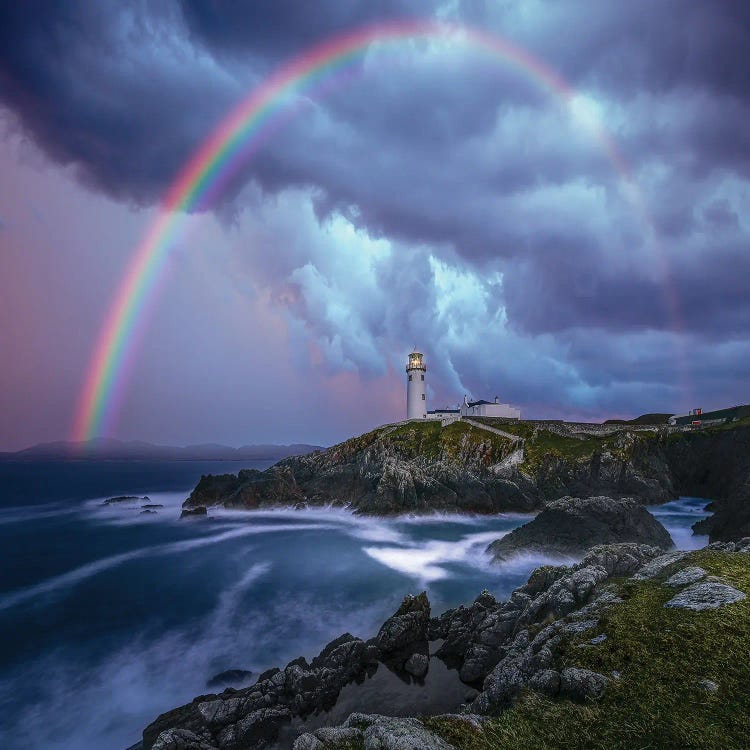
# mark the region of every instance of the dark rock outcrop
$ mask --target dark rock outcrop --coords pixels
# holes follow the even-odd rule
[[[593,545],[632,542],[668,549],[673,546],[670,535],[660,522],[635,500],[604,497],[577,498],[565,497],[550,503],[530,522],[515,529],[488,546],[487,551],[494,555],[494,561],[501,561],[519,553],[540,553],[570,555],[578,555]]]
[[[207,517],[207,508],[204,506],[198,506],[193,508],[184,508],[181,513],[180,518],[190,518]]]
[[[133,504],[148,503],[151,499],[146,496],[141,497],[137,496],[115,496],[107,499],[103,501],[102,505],[126,504]]]

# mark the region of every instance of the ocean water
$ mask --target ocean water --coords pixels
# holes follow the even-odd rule
[[[268,462],[88,462],[4,463],[0,463],[0,702],[0,747],[7,749],[122,750],[137,741],[144,726],[162,712],[207,691],[208,678],[231,667],[258,672],[301,655],[312,657],[331,639],[346,631],[367,639],[408,593],[428,591],[434,614],[473,599],[484,587],[504,598],[539,564],[561,560],[526,556],[500,566],[489,566],[486,544],[531,518],[517,513],[494,517],[452,516],[388,519],[361,518],[341,509],[238,512],[214,511],[208,519],[179,519],[181,504],[202,473],[266,467]],[[705,500],[685,498],[650,510],[667,526],[679,547],[702,547],[706,538],[690,536],[690,525],[704,515]],[[122,494],[148,495],[151,503],[163,505],[155,514],[142,514],[140,504],[103,506],[104,498]]]

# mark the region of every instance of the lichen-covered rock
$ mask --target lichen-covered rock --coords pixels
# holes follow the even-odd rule
[[[709,581],[694,584],[684,589],[664,605],[667,608],[680,608],[698,612],[709,609],[716,609],[746,599],[746,594],[733,587],[722,583]]]
[[[673,543],[669,534],[660,522],[646,510],[642,504],[632,499],[600,496],[583,498],[563,497],[550,503],[530,522],[513,530],[488,546],[487,551],[493,554],[493,562],[500,562],[520,553],[536,553],[578,555],[595,545],[629,542],[649,545],[665,549],[671,548]]]
[[[688,585],[704,579],[707,575],[705,570],[696,566],[691,566],[678,571],[666,580],[666,585],[673,587],[679,587]]]
[[[549,697],[555,697],[560,691],[561,680],[560,673],[552,669],[546,669],[538,672],[531,677],[528,684],[531,689]]]
[[[597,700],[603,695],[609,680],[603,675],[586,669],[574,668],[567,668],[561,671],[560,680],[560,695],[578,701]]]
[[[186,729],[172,728],[161,732],[152,746],[152,750],[218,750],[217,746],[205,740],[196,734]]]
[[[448,743],[431,732],[417,719],[390,717],[374,714],[362,714],[354,713],[346,721],[344,727],[353,727],[361,729],[364,742],[365,750],[454,750],[454,746]]]

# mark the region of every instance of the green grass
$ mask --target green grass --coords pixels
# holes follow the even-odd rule
[[[514,448],[514,442],[499,435],[482,430],[463,422],[455,422],[441,428],[440,421],[427,421],[406,424],[389,433],[383,435],[383,439],[391,443],[400,455],[408,459],[423,457],[432,460],[454,460],[471,462],[478,461],[485,465],[491,465],[505,458]]]
[[[610,675],[614,669],[621,673],[620,680],[612,680],[601,702],[578,705],[566,700],[551,700],[532,693],[525,694],[513,708],[487,722],[481,732],[455,720],[424,718],[425,725],[462,750],[514,749],[549,750],[560,748],[621,750],[652,749],[739,750],[750,747],[750,599],[716,610],[697,613],[662,607],[676,591],[652,581],[620,584],[626,602],[611,609],[601,621],[599,629],[578,636],[560,648],[557,667],[579,666]],[[743,590],[750,593],[750,555],[698,551],[676,567],[696,564]],[[607,633],[607,640],[597,646],[577,647],[599,632]],[[698,687],[699,679],[715,680],[720,690],[712,694]]]

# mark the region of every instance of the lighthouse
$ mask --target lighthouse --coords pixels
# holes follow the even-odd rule
[[[414,350],[409,356],[406,367],[407,379],[407,419],[423,419],[427,418],[427,410],[425,386],[425,380],[426,366],[423,361],[423,354]]]

